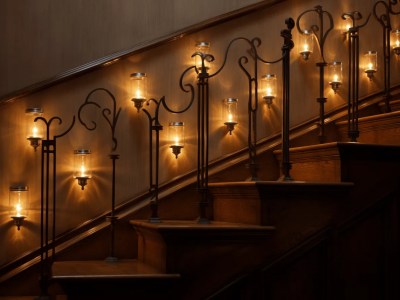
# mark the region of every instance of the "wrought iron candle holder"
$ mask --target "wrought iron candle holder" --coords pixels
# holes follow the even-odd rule
[[[42,122],[45,127],[45,134],[42,141],[41,162],[41,200],[40,204],[41,208],[40,221],[40,276],[39,280],[40,284],[40,294],[39,299],[50,299],[48,293],[48,287],[50,279],[50,274],[51,266],[55,256],[56,222],[56,206],[57,208],[56,193],[57,190],[56,185],[56,169],[57,139],[66,135],[73,127],[75,123],[75,116],[74,116],[70,125],[63,133],[56,135],[51,134],[52,125],[57,121],[60,126],[62,123],[62,119],[57,116],[53,117],[48,120],[43,117],[39,116],[35,118],[34,122]],[[52,233],[50,238],[50,227]],[[50,221],[50,216],[52,216],[52,221]]]
[[[42,116],[43,112],[44,111],[40,108],[36,107],[32,108],[28,108],[25,110],[25,114],[29,117],[27,133],[28,132],[27,136],[27,140],[29,141],[31,146],[33,147],[35,152],[40,145],[40,141],[43,139],[42,132],[40,124],[38,124],[33,120],[37,117]]]
[[[359,70],[360,66],[359,49],[359,42],[360,36],[359,32],[368,22],[370,18],[370,14],[362,25],[357,25],[357,22],[362,19],[361,13],[357,11],[353,12],[345,13],[342,15],[342,19],[351,22],[350,28],[348,29],[349,41],[348,47],[349,53],[349,63],[348,96],[348,136],[351,142],[356,142],[358,137],[359,137],[358,122],[359,82]]]
[[[387,3],[382,0],[375,3],[373,9],[373,13],[375,17],[382,27],[382,42],[383,50],[382,48],[384,63],[383,62],[384,76],[384,94],[383,98],[384,106],[384,112],[391,112],[390,101],[392,96],[390,92],[391,72],[391,68],[390,64],[391,58],[391,44],[390,37],[392,30],[391,19],[391,15],[396,15],[400,14],[400,12],[395,12],[393,8],[400,2],[397,0],[388,0]],[[379,14],[380,11],[383,11],[383,13]]]
[[[115,254],[115,223],[117,222],[118,218],[115,213],[115,200],[116,160],[119,159],[119,154],[115,153],[118,145],[118,141],[115,135],[115,131],[120,114],[121,108],[117,109],[117,105],[115,97],[110,91],[104,88],[96,88],[88,94],[84,102],[80,107],[78,111],[78,118],[80,122],[87,130],[92,131],[97,128],[97,124],[94,120],[89,125],[83,120],[82,115],[84,108],[91,106],[101,109],[102,115],[106,122],[110,126],[112,145],[111,149],[112,153],[108,156],[112,161],[112,175],[111,208],[110,214],[106,218],[110,223],[110,255],[105,259],[110,262],[118,260]],[[94,95],[100,93],[104,93],[111,101],[111,109],[107,107],[104,108],[95,101],[91,100]]]
[[[22,225],[24,220],[27,216],[27,212],[29,208],[28,187],[20,185],[11,186],[9,190],[9,204],[11,215],[11,217],[14,221],[15,226],[16,224],[18,231]]]
[[[225,121],[224,124],[227,128],[231,136],[232,132],[237,124],[238,124],[237,119],[238,118],[237,113],[237,109],[238,99],[236,98],[225,98],[223,102],[224,117]]]
[[[296,25],[299,33],[303,36],[310,33],[315,37],[319,49],[321,61],[316,63],[316,65],[319,69],[319,97],[316,99],[320,106],[319,121],[319,139],[320,143],[324,143],[326,141],[325,128],[325,108],[324,106],[327,100],[324,93],[324,87],[325,83],[324,76],[324,70],[328,65],[325,59],[324,54],[324,48],[326,39],[331,30],[334,28],[334,24],[332,16],[328,11],[323,10],[322,6],[318,5],[311,9],[307,10],[300,14],[296,21]],[[308,29],[303,29],[300,23],[302,19],[305,15],[311,13],[317,13],[319,22],[317,26],[316,24],[310,26]],[[324,26],[326,16],[328,21],[328,28],[325,30]]]
[[[164,96],[157,100],[153,98],[149,99],[145,102],[146,106],[147,107],[151,104],[155,105],[154,113],[152,114],[148,108],[143,108],[142,109],[148,118],[149,123],[149,191],[151,195],[151,201],[150,205],[151,211],[151,215],[149,219],[150,222],[155,223],[162,222],[158,214],[159,190],[159,148],[160,150],[159,141],[159,136],[160,132],[163,128],[159,121],[159,112],[161,106],[165,108],[168,112],[176,114],[184,113],[190,108],[193,103],[194,98],[192,97],[188,105],[184,109],[176,111],[170,108],[167,104]],[[182,145],[175,145],[180,147],[176,149],[172,148],[175,155],[178,156]],[[153,133],[155,133],[155,157],[153,154]],[[183,126],[183,122],[179,125]]]

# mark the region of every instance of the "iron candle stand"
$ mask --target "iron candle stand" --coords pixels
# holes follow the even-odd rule
[[[40,284],[40,294],[39,299],[49,299],[48,291],[48,287],[50,276],[50,270],[52,262],[55,257],[55,243],[56,221],[56,148],[56,143],[57,139],[66,135],[73,127],[75,123],[75,115],[68,129],[61,134],[53,136],[51,140],[50,135],[50,130],[54,121],[57,121],[60,126],[62,123],[62,118],[55,116],[48,120],[40,116],[35,118],[34,122],[42,121],[45,125],[45,139],[42,140],[41,163],[41,200],[40,204],[41,208],[40,223],[41,230],[40,239],[40,276],[39,280]],[[49,222],[50,208],[52,204],[52,222]],[[52,238],[49,237],[49,227],[52,226]]]
[[[342,19],[345,20],[350,19],[352,24],[348,31],[349,37],[349,61],[348,104],[348,136],[351,142],[357,142],[357,138],[359,137],[358,122],[358,110],[359,88],[359,29],[365,26],[369,22],[370,14],[362,25],[356,26],[356,21],[361,20],[362,16],[360,12],[354,11],[355,12],[345,13],[342,15]]]
[[[312,33],[316,38],[321,58],[321,61],[316,63],[316,65],[319,69],[319,97],[316,99],[320,106],[319,123],[319,139],[320,143],[324,143],[326,141],[325,128],[325,110],[324,106],[327,100],[324,93],[324,84],[325,86],[324,73],[325,67],[328,65],[325,59],[324,54],[324,47],[326,39],[328,35],[333,28],[334,24],[332,16],[328,11],[323,10],[322,6],[317,5],[314,9],[307,10],[300,14],[296,22],[296,25],[299,33],[303,35],[308,33]],[[309,29],[302,29],[300,25],[300,21],[304,15],[309,13],[317,13],[319,18],[319,25],[311,25]],[[328,17],[329,25],[327,29],[328,30],[324,30],[324,19],[326,15]],[[319,35],[317,34],[319,31]]]
[[[390,62],[391,60],[390,53],[391,55],[390,37],[392,29],[390,17],[392,15],[396,15],[400,14],[400,12],[394,12],[393,6],[397,4],[399,0],[389,0],[387,4],[386,2],[382,0],[375,3],[373,10],[374,15],[377,20],[381,25],[383,30],[382,33],[383,57],[384,59],[384,94],[383,98],[384,102],[384,112],[391,112],[390,102],[391,98],[390,87],[391,74],[390,73]],[[384,13],[378,16],[379,5],[383,7]]]
[[[94,106],[102,110],[102,115],[106,122],[109,126],[111,130],[112,148],[112,153],[108,156],[112,161],[112,180],[111,203],[111,209],[110,214],[106,218],[110,223],[110,256],[105,259],[108,261],[116,261],[117,259],[115,252],[115,224],[119,218],[115,214],[115,196],[116,164],[116,160],[119,159],[119,154],[115,153],[118,145],[117,137],[116,139],[115,135],[115,131],[120,113],[122,108],[117,109],[117,105],[115,97],[110,91],[104,88],[96,88],[89,93],[86,98],[84,102],[80,107],[78,113],[78,118],[80,122],[87,130],[92,131],[97,128],[97,122],[92,121],[90,126],[84,121],[81,115],[83,110],[87,106]],[[106,107],[102,108],[97,102],[90,100],[93,95],[98,92],[102,92],[111,99],[112,103],[112,109]]]

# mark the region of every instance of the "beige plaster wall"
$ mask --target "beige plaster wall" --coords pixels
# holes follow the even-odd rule
[[[129,49],[136,45],[156,39],[205,20],[263,0],[209,0],[199,1],[177,0],[75,0],[69,1],[55,0],[21,1],[5,0],[0,2],[0,35],[1,39],[0,56],[0,96],[7,94],[35,83],[52,77],[60,73],[103,57],[118,51]]]
[[[192,62],[195,41],[210,41],[215,59],[210,72],[217,70],[221,65],[227,45],[234,38],[241,36],[248,38],[260,37],[262,41],[259,52],[264,59],[273,60],[280,57],[282,41],[280,30],[285,27],[284,20],[288,17],[296,18],[303,11],[321,3],[314,0],[297,1],[289,0],[272,7],[209,29],[190,35],[176,41],[137,55],[129,57],[107,67],[50,88],[46,90],[1,106],[0,149],[0,235],[7,243],[7,247],[0,247],[0,265],[39,245],[40,171],[40,147],[35,154],[25,138],[26,121],[24,111],[26,107],[40,106],[44,109],[46,118],[57,116],[62,118],[64,124],[53,126],[55,135],[67,127],[90,91],[99,87],[107,88],[116,96],[118,106],[122,109],[116,133],[120,158],[117,162],[117,203],[122,203],[148,190],[148,121],[143,112],[137,113],[130,100],[129,87],[129,75],[133,72],[147,72],[149,96],[158,99],[164,95],[173,108],[178,109],[187,105],[188,97],[178,87],[180,75]],[[78,122],[70,133],[57,141],[57,180],[57,232],[62,233],[110,209],[110,197],[111,163],[108,155],[111,151],[110,129],[97,111],[85,112],[87,118],[92,117],[98,121],[99,128],[94,132],[89,132]],[[245,43],[237,43],[232,47],[224,70],[217,76],[210,79],[210,161],[247,146],[247,80],[237,64],[238,57],[246,55],[248,47]],[[314,64],[319,61],[317,49],[308,62],[301,61],[296,45],[291,54],[291,125],[296,125],[318,115],[318,106],[315,99],[318,95],[318,70]],[[358,10],[365,16],[370,12],[375,0],[356,0],[340,2],[333,0],[323,2],[325,9],[332,13],[336,26],[326,41],[326,61],[339,60],[344,62],[344,83],[336,96],[326,82],[327,111],[347,102],[347,49],[340,25],[342,12]],[[161,108],[160,121],[165,126],[170,121],[184,121],[186,125],[186,145],[178,159],[173,156],[169,147],[166,129],[161,132],[160,167],[160,183],[195,169],[196,155],[195,109],[193,106],[186,114],[172,115]],[[6,210],[8,203],[8,187],[14,183],[22,183],[30,186],[31,211],[23,228],[18,233]],[[94,175],[83,192],[72,177],[73,150],[81,146],[90,148],[93,152]],[[258,138],[264,138],[280,131],[282,105],[279,96],[270,110],[261,102],[258,117]],[[221,117],[222,100],[227,97],[239,98],[239,124],[231,136],[227,132]],[[378,50],[380,54],[379,61],[381,66],[382,58],[380,48],[381,29],[376,20],[372,19],[361,33],[360,51]],[[362,72],[360,79],[360,97],[382,89],[382,67],[371,83]],[[280,85],[282,76],[280,65],[260,66],[260,73],[273,72],[277,74]],[[104,105],[111,106],[111,100],[100,93],[92,99]],[[398,83],[399,61],[393,59],[393,83]],[[192,73],[185,80],[195,85],[195,79]],[[299,37],[295,29],[293,35],[295,43]]]

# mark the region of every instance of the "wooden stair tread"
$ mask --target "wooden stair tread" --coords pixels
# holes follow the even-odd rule
[[[202,224],[192,220],[169,220],[163,221],[159,223],[152,223],[146,220],[133,220],[129,222],[133,225],[155,230],[160,231],[190,232],[204,232],[208,233],[213,232],[222,232],[220,231],[229,232],[252,232],[257,231],[261,233],[268,233],[276,229],[272,226],[265,226],[237,223],[226,222],[212,221],[208,224]]]
[[[379,114],[363,117],[358,118],[358,122],[361,123],[365,123],[372,122],[376,123],[380,121],[381,122],[387,120],[397,120],[398,124],[400,121],[400,111],[394,111],[392,112],[391,112]],[[336,125],[340,126],[347,125],[348,121],[346,120],[342,121],[336,122]]]
[[[176,279],[180,278],[180,274],[166,274],[151,266],[137,260],[118,260],[114,262],[110,262],[103,260],[95,260],[91,261],[57,261],[53,263],[52,270],[52,278],[59,280],[87,280],[110,279]]]

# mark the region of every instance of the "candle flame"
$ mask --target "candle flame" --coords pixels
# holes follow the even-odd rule
[[[180,143],[180,141],[179,136],[175,136],[174,141],[175,145],[179,145]]]
[[[39,131],[36,125],[34,125],[32,129],[32,137],[39,137]]]
[[[303,50],[304,52],[309,51],[309,46],[306,42],[303,46]]]
[[[135,97],[136,99],[140,99],[144,98],[140,89],[137,89],[135,93]]]
[[[85,175],[86,171],[85,166],[82,164],[80,168],[80,177],[87,177],[86,173]]]
[[[21,203],[17,203],[16,206],[16,216],[18,217],[22,216],[21,214],[22,210],[22,206]]]
[[[272,96],[272,88],[271,87],[267,87],[266,90],[266,96]]]
[[[334,74],[333,78],[333,82],[339,82],[339,76],[336,74]]]

